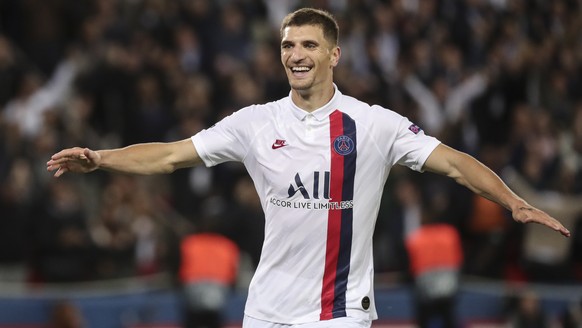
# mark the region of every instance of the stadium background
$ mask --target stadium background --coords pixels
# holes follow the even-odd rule
[[[231,323],[239,323],[244,291],[259,257],[262,235],[262,216],[254,188],[240,165],[228,164],[210,169],[200,167],[154,178],[113,175],[102,172],[54,180],[44,167],[50,155],[61,148],[80,145],[95,148],[117,147],[137,142],[177,140],[188,137],[239,108],[287,96],[289,88],[278,57],[279,22],[286,13],[300,6],[322,7],[335,14],[340,23],[342,58],[334,76],[343,93],[384,106],[409,117],[428,133],[486,163],[532,203],[551,212],[574,233],[570,239],[541,233],[531,226],[515,225],[504,210],[481,200],[449,180],[427,174],[421,176],[396,167],[389,179],[375,234],[376,265],[382,322],[405,325],[411,322],[410,277],[404,239],[418,224],[417,206],[458,228],[464,244],[463,283],[459,314],[466,322],[504,322],[512,313],[512,300],[533,291],[549,318],[559,323],[571,306],[580,307],[582,274],[580,219],[582,199],[582,106],[580,99],[582,51],[582,4],[575,0],[450,0],[338,1],[181,0],[0,0],[0,296],[0,326],[39,327],[49,321],[53,305],[65,300],[79,308],[91,327],[136,326],[149,323],[175,325],[179,316],[176,276],[179,240],[195,230],[202,218],[214,218],[222,232],[237,243],[245,256],[236,292],[226,312]]]

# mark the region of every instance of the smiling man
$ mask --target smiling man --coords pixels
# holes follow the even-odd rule
[[[311,12],[307,10],[301,15],[290,15],[283,21],[281,29],[281,58],[292,90],[291,95],[293,102],[301,108],[307,111],[313,111],[328,102],[334,94],[333,79],[333,69],[338,63],[341,53],[338,44],[339,30],[333,19],[329,21],[318,19],[318,12]]]
[[[518,222],[537,222],[568,236],[569,232],[555,219],[528,204],[514,193],[489,169],[473,158],[444,145],[403,116],[380,106],[367,104],[341,93],[333,82],[333,70],[340,59],[337,22],[328,12],[306,8],[289,14],[281,25],[281,58],[291,89],[289,96],[274,102],[243,108],[209,128],[185,140],[169,143],[152,143],[132,145],[124,148],[98,151],[77,147],[63,150],[52,156],[46,167],[58,177],[67,172],[90,172],[97,169],[136,174],[161,174],[203,163],[212,166],[229,161],[241,161],[254,181],[265,215],[265,237],[260,262],[250,285],[243,324],[243,328],[262,328],[369,327],[377,316],[374,302],[372,237],[384,185],[392,167],[397,164],[419,171],[427,170],[448,176],[475,192],[504,206]]]

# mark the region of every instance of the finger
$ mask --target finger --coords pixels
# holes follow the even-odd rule
[[[47,165],[53,166],[58,165],[60,165],[73,159],[69,157],[62,157],[64,158],[52,159],[47,162]]]
[[[56,153],[51,156],[51,160],[57,160],[67,156],[70,156],[70,150],[68,149],[64,149],[66,150],[62,150]]]
[[[552,220],[552,222],[547,223],[548,226],[558,232],[567,237],[570,237],[570,231],[564,227],[561,223],[556,220]]]
[[[47,171],[53,171],[59,168],[57,167],[59,166],[53,165],[48,165],[47,163]]]
[[[567,237],[570,237],[571,235],[570,231],[564,227],[561,227],[555,230],[559,231],[563,236]]]
[[[85,148],[83,151],[83,155],[86,157],[87,161],[95,162],[98,161],[99,156],[96,151],[94,151],[88,148]]]
[[[53,176],[57,178],[61,176],[69,170],[64,166],[62,166],[60,167],[59,168]]]
[[[62,150],[58,152],[51,156],[51,159],[55,160],[63,158],[78,158],[79,152],[80,154],[81,149],[77,147],[73,148],[71,148]]]
[[[563,226],[558,220],[552,218],[552,220],[548,225],[554,229],[555,230],[559,232],[563,235],[567,237],[571,236],[570,235],[570,231]]]
[[[91,158],[93,157],[91,152],[93,151],[89,150],[91,149],[85,148],[84,147],[82,155],[86,157],[84,158]]]
[[[55,154],[47,163],[47,165],[53,165],[57,164],[57,165],[72,161],[82,161],[86,162],[88,161],[87,156],[86,158],[84,154],[76,152],[78,153],[68,154],[59,154],[61,155]]]

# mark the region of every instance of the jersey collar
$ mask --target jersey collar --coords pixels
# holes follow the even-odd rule
[[[334,94],[328,103],[310,113],[298,107],[292,100],[290,91],[288,98],[291,105],[291,109],[292,113],[297,119],[302,121],[310,114],[314,117],[319,121],[326,119],[333,111],[337,109],[338,100],[341,96],[341,93],[338,89],[336,83],[333,84],[334,90]]]

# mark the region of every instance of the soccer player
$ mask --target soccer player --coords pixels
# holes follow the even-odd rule
[[[519,222],[537,222],[568,236],[570,232],[555,219],[528,204],[509,189],[492,171],[470,156],[446,146],[401,115],[376,105],[369,105],[341,93],[333,82],[333,71],[340,58],[337,22],[328,12],[305,8],[289,14],[281,24],[281,60],[291,88],[289,96],[274,102],[246,107],[225,118],[214,126],[200,132],[188,139],[175,142],[138,144],[118,149],[98,150],[77,147],[63,150],[53,155],[47,163],[47,169],[57,177],[67,172],[90,172],[97,169],[134,174],[160,174],[200,164],[211,166],[228,161],[242,161],[253,180],[261,200],[266,219],[264,244],[260,262],[250,285],[243,322],[244,328],[323,327],[369,327],[377,316],[374,303],[372,237],[384,184],[392,167],[397,163],[418,171],[429,171],[448,176],[480,195],[499,203],[512,212],[513,218]]]

